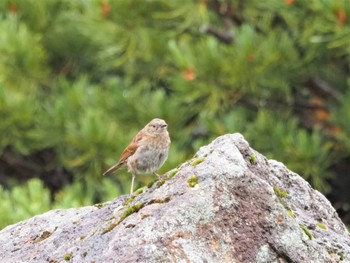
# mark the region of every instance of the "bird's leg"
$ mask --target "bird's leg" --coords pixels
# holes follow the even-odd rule
[[[160,175],[155,172],[154,171],[154,175],[156,175],[158,179],[158,180],[162,180],[162,179],[161,175]]]
[[[132,174],[132,180],[131,184],[130,195],[134,194],[133,193],[134,182],[135,178],[135,174],[133,172]]]

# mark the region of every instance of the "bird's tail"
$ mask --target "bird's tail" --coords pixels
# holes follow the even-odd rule
[[[110,168],[102,174],[104,175],[102,176],[106,176],[111,174],[115,172],[120,168],[121,168],[124,163],[122,162],[120,162]]]

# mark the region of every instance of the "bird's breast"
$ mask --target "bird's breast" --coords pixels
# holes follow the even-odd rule
[[[165,142],[161,143],[149,143],[141,144],[133,155],[129,157],[127,165],[130,171],[138,174],[143,173],[152,173],[159,169],[164,163],[168,157],[169,145],[170,142]]]

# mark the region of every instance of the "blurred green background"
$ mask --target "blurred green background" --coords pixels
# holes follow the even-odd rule
[[[169,159],[159,172],[166,172],[190,158],[200,148],[221,134],[241,132],[252,146],[266,156],[283,162],[291,169],[300,174],[329,198],[346,224],[350,225],[350,120],[350,0],[155,0],[1,0],[0,8],[0,228],[54,208],[78,207],[106,201],[128,192],[131,177],[125,170],[112,177],[102,178],[102,172],[117,161],[121,153],[138,130],[154,117],[164,118],[168,122],[172,143]],[[153,175],[137,176],[137,187],[142,186],[155,179]]]

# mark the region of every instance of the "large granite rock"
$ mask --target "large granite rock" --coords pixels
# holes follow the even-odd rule
[[[230,134],[217,138],[210,145],[202,147],[192,159],[166,174],[165,182],[156,182],[151,188],[146,188],[133,199],[128,196],[123,196],[105,204],[66,210],[54,210],[7,227],[0,232],[0,261],[8,263],[13,262],[172,262],[303,262],[350,262],[350,238],[346,228],[327,199],[298,175],[289,170],[281,163],[266,158],[252,149],[240,134]]]

